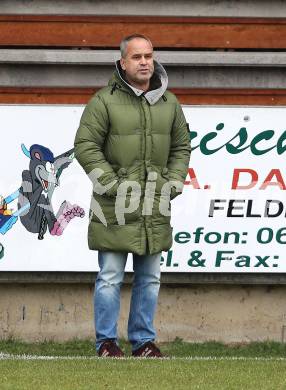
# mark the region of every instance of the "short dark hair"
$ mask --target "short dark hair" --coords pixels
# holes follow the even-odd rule
[[[126,49],[129,42],[134,39],[139,38],[144,39],[149,42],[152,47],[153,47],[152,43],[148,37],[144,35],[140,34],[133,34],[128,36],[124,38],[123,38],[120,44],[121,57],[124,58],[126,55]]]

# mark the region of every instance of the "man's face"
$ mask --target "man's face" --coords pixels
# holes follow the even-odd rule
[[[154,71],[153,54],[153,49],[151,45],[147,40],[140,38],[135,38],[129,42],[127,46],[125,58],[121,58],[120,62],[123,70],[125,71],[128,81],[137,85],[146,85],[149,81]]]

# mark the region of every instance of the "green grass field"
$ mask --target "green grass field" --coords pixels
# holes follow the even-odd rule
[[[220,343],[212,342],[200,344],[193,344],[185,343],[180,340],[170,343],[160,345],[162,351],[170,357],[166,359],[136,359],[132,358],[120,359],[96,358],[93,343],[89,341],[76,341],[65,343],[54,343],[28,344],[9,340],[11,341],[0,341],[0,389],[32,389],[136,389],[213,389],[217,390],[224,389],[286,390],[286,348],[285,344],[270,342],[228,346]],[[126,354],[130,354],[130,346],[122,340],[121,345]]]

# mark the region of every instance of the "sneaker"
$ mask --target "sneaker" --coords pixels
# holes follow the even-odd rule
[[[111,340],[107,340],[102,343],[98,352],[98,356],[103,357],[123,357],[124,355],[123,351],[120,348],[116,343],[115,341]]]
[[[150,357],[155,358],[153,357],[162,358],[163,356],[163,355],[160,350],[153,342],[152,343],[150,340],[134,351],[132,352],[132,356],[137,357]]]

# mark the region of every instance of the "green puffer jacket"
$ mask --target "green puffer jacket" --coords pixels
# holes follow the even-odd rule
[[[106,251],[131,252],[139,255],[156,253],[170,249],[172,242],[172,230],[168,213],[161,212],[164,201],[170,206],[169,197],[161,193],[163,185],[172,181],[180,181],[181,189],[172,187],[171,199],[181,192],[186,175],[190,156],[189,136],[185,118],[179,103],[173,94],[167,90],[167,75],[164,68],[154,60],[155,70],[151,80],[152,89],[144,94],[126,83],[119,61],[116,62],[117,69],[106,87],[97,92],[85,108],[75,140],[75,157],[95,184],[96,168],[102,173],[97,181],[108,189],[102,194],[94,187],[91,205],[88,241],[90,249]],[[128,188],[126,197],[116,196],[119,186],[130,179],[134,186],[140,184],[141,194]],[[131,208],[124,215],[124,220],[118,216],[122,207]]]

